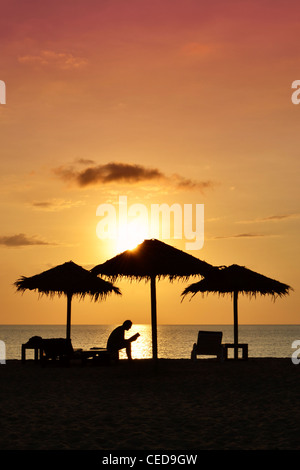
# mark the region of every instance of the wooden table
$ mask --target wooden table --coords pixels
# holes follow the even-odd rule
[[[41,357],[42,353],[42,351],[40,347],[32,345],[29,345],[25,343],[26,344],[22,344],[21,356],[22,358],[22,363],[25,363],[26,359],[26,351],[27,349],[31,349],[34,350],[34,361],[37,362],[38,362]]]
[[[244,343],[239,343],[238,345],[238,349],[242,349],[242,358],[243,360],[247,360],[248,358],[248,344]],[[227,360],[228,358],[228,349],[234,349],[235,347],[234,343],[226,343],[223,345],[224,351],[224,359]]]

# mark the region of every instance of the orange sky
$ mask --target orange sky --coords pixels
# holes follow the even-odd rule
[[[100,241],[96,234],[96,208],[103,203],[117,204],[119,195],[126,195],[130,204],[204,204],[205,210],[205,238],[203,248],[190,254],[217,265],[240,264],[292,286],[294,290],[288,298],[273,302],[269,299],[240,300],[240,323],[299,323],[299,192],[300,106],[291,103],[292,81],[300,79],[299,34],[299,2],[277,0],[228,1],[166,0],[146,2],[135,0],[97,0],[0,1],[0,79],[6,82],[6,105],[0,105],[1,179],[1,227],[0,231],[2,324],[65,323],[65,300],[39,299],[36,293],[16,294],[12,283],[22,275],[29,276],[69,260],[89,268],[116,255],[116,243]],[[158,323],[232,324],[232,300],[212,296],[180,302],[180,294],[187,283],[162,281],[158,286]],[[128,316],[136,323],[148,323],[150,319],[150,300],[149,285],[118,282],[123,298],[110,298],[100,304],[93,304],[88,300],[74,303],[72,322],[77,324],[118,323]],[[88,167],[93,176],[111,163],[140,167],[140,179],[95,178],[83,186],[80,178]],[[163,240],[184,250],[186,240]]]

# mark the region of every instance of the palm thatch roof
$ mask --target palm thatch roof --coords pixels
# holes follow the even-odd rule
[[[204,279],[189,286],[182,292],[183,299],[188,294],[194,295],[198,292],[206,293],[210,292],[224,295],[228,293],[233,294],[234,320],[234,358],[238,360],[238,294],[241,293],[249,296],[264,295],[271,295],[275,301],[276,296],[282,296],[288,294],[291,287],[280,282],[255,272],[242,266],[234,265],[227,267],[221,267],[212,269],[210,273]]]
[[[64,294],[67,298],[67,310],[66,333],[66,338],[70,340],[71,328],[71,302],[73,296],[78,296],[82,299],[87,295],[94,301],[101,300],[111,293],[121,294],[119,289],[109,282],[99,278],[94,274],[71,261],[30,277],[22,277],[14,283],[18,291],[23,292],[26,290],[31,290],[39,292],[39,294],[53,297],[55,295],[60,296]]]
[[[255,272],[245,267],[233,264],[227,267],[213,268],[205,278],[187,287],[182,294],[183,297],[189,294],[193,294],[193,296],[198,292],[211,292],[223,295],[229,293],[238,292],[249,296],[264,295],[270,295],[274,297],[288,294],[291,287],[278,281]]]
[[[28,277],[23,276],[13,284],[17,287],[17,291],[34,290],[38,292],[42,295],[47,295],[51,296],[58,295],[75,295],[83,298],[88,294],[93,300],[97,301],[105,297],[109,294],[113,292],[117,294],[121,294],[119,289],[109,282],[99,278],[94,274],[71,261],[50,269],[39,274]]]
[[[168,278],[171,280],[178,278],[188,279],[191,275],[204,275],[208,273],[212,267],[212,265],[178,249],[172,246],[155,239],[143,240],[145,241],[132,250],[128,250],[99,265],[94,267],[91,271],[96,274],[103,274],[112,279],[116,279],[119,277],[126,277],[139,280],[144,279],[148,280],[152,277],[163,278]]]

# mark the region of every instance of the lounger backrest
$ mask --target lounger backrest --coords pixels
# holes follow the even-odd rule
[[[203,331],[199,331],[198,333],[198,337],[197,350],[201,351],[203,355],[204,353],[210,354],[220,350],[222,339],[223,332]]]
[[[62,338],[53,338],[49,339],[43,339],[42,344],[43,349],[46,354],[47,355],[51,356],[52,355],[62,355],[71,354],[73,351],[71,340],[66,339]]]

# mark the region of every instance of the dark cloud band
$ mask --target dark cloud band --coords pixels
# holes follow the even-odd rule
[[[29,237],[22,233],[19,234],[7,236],[0,236],[0,245],[2,245],[8,247],[21,247],[25,246],[42,245],[50,245],[50,243],[40,240],[35,237]]]
[[[56,175],[66,181],[75,182],[78,186],[83,187],[100,184],[117,183],[137,183],[149,181],[165,182],[182,189],[206,189],[212,187],[213,183],[210,181],[199,182],[188,179],[176,174],[169,177],[164,174],[157,168],[149,168],[136,164],[120,163],[112,162],[107,164],[90,166],[82,170],[78,170],[73,167],[61,167],[54,169]]]

